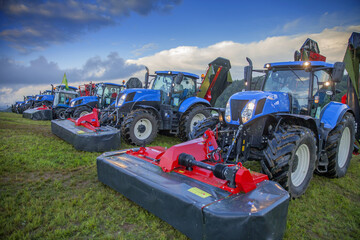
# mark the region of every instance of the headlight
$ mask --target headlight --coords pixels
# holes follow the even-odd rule
[[[242,119],[242,123],[246,123],[248,121],[252,118],[255,107],[255,99],[247,103],[244,109],[243,110],[241,115]]]
[[[37,95],[36,100],[39,100],[39,96],[38,97]]]
[[[75,101],[73,101],[70,103],[70,107],[74,107],[75,103]]]
[[[226,122],[230,122],[231,121],[230,108],[230,99],[229,99],[226,105],[225,114],[225,118]]]
[[[123,94],[120,98],[118,102],[117,106],[120,106],[118,107],[122,106],[125,101],[126,95],[127,94]]]

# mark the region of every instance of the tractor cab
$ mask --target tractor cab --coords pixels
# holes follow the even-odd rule
[[[291,102],[290,111],[293,114],[309,115],[315,118],[319,119],[321,111],[328,103],[334,99],[336,93],[335,88],[335,83],[340,81],[342,76],[336,76],[335,72],[339,72],[339,68],[343,68],[343,64],[331,64],[320,61],[314,61],[310,62],[306,61],[299,61],[295,62],[285,62],[265,64],[265,79],[261,88],[262,91],[269,92],[280,92],[289,94]]]
[[[77,88],[72,86],[68,86],[67,88],[69,89],[66,89],[66,85],[59,85],[54,88],[55,91],[59,90],[63,90],[76,92],[77,90]]]
[[[122,85],[111,83],[99,83],[101,84],[97,84],[95,89],[95,93],[94,95],[98,97],[99,106],[97,107],[101,108],[105,108],[111,105],[116,99],[120,92],[124,89],[124,85]]]
[[[181,104],[184,100],[188,98],[196,95],[197,90],[196,86],[196,82],[199,76],[191,73],[172,71],[157,71],[152,85],[152,90],[161,90],[161,104],[166,105],[170,105],[174,109],[178,109]]]
[[[54,99],[53,104],[53,108],[60,107],[62,107],[67,108],[69,105],[71,100],[77,97],[78,97],[78,93],[73,91],[59,90],[60,91],[55,91]]]

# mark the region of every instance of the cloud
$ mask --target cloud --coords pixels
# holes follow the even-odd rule
[[[49,62],[45,57],[41,56],[36,59],[31,61],[29,66],[25,66],[8,58],[4,58],[0,59],[0,82],[2,86],[34,84],[33,85],[43,84],[60,83],[65,71],[69,80],[78,81],[96,81],[111,80],[125,78],[143,69],[143,66],[135,64],[128,63],[116,53],[110,53],[104,61],[99,57],[89,58],[81,69],[60,69],[57,63]]]
[[[18,1],[1,1],[0,9],[2,13],[2,17],[0,34],[0,38],[9,43],[10,46],[23,53],[27,53],[45,48],[50,45],[64,42],[73,41],[83,34],[90,31],[96,31],[101,28],[119,23],[123,17],[129,16],[132,11],[141,15],[146,15],[153,11],[167,12],[180,3],[180,0],[127,0],[117,1],[113,0],[93,1],[88,2],[71,0],[61,1],[28,1],[20,0]]]
[[[296,20],[289,22],[284,25],[282,30],[285,32],[286,32],[295,28],[298,26],[301,20],[302,19],[296,19]]]
[[[280,61],[292,61],[293,57],[294,51],[299,49],[304,42],[308,37],[313,39],[318,42],[322,54],[326,56],[328,62],[342,61],[345,51],[347,45],[348,39],[353,31],[360,32],[360,25],[356,26],[342,27],[337,27],[329,29],[325,29],[319,33],[271,37],[258,41],[244,44],[232,41],[223,41],[207,47],[201,48],[194,46],[181,46],[159,52],[153,55],[126,61],[129,63],[147,65],[151,71],[160,70],[174,70],[191,71],[198,74],[204,73],[206,69],[207,64],[219,56],[227,58],[231,61],[232,69],[231,71],[235,79],[242,79],[242,75],[243,67],[247,65],[245,57],[250,57],[253,61],[255,68],[262,68],[264,63]]]
[[[150,43],[146,44],[139,48],[131,52],[134,54],[134,55],[138,57],[138,56],[142,55],[146,52],[148,51],[157,49],[159,47],[154,43]]]

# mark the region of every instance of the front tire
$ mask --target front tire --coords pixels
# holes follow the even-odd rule
[[[60,119],[62,120],[66,119],[66,115],[65,110],[64,108],[58,108],[60,109],[56,109],[55,112],[55,117],[56,119]]]
[[[292,198],[296,198],[304,194],[309,184],[314,172],[315,166],[317,147],[314,133],[310,129],[299,126],[291,126],[285,125],[280,127],[278,131],[274,133],[272,138],[268,140],[268,144],[264,152],[264,158],[261,162],[262,170],[268,175],[269,179],[278,182],[283,188],[287,190]]]
[[[155,115],[151,111],[147,111],[143,109],[140,109],[133,111],[126,116],[121,127],[121,132],[122,136],[126,143],[133,145],[137,145],[140,146],[144,144],[150,144],[154,140],[157,135],[158,131],[158,122]]]
[[[92,112],[92,109],[90,107],[86,106],[82,106],[78,107],[75,111],[74,110],[73,117],[76,119]]]
[[[185,112],[181,118],[179,126],[179,135],[178,133],[179,138],[183,141],[185,141],[189,140],[189,137],[191,132],[196,124],[201,121],[205,119],[210,117],[211,115],[209,110],[205,110],[205,106],[199,105]]]
[[[198,138],[204,135],[205,131],[209,129],[213,130],[219,122],[219,117],[217,116],[213,116],[208,118],[207,118],[197,123],[193,128],[189,136],[189,139],[193,139]]]
[[[349,166],[352,155],[353,148],[355,137],[355,121],[353,115],[347,112],[342,119],[330,133],[329,133],[325,147],[327,154],[329,163],[328,166],[328,171],[324,174],[329,177],[343,177],[346,173]]]

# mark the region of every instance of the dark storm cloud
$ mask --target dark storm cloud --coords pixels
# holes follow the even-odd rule
[[[10,46],[24,53],[42,49],[52,44],[76,40],[81,35],[89,31],[95,31],[101,28],[120,22],[122,17],[128,16],[131,12],[135,12],[141,15],[146,15],[153,11],[169,12],[175,5],[179,4],[182,0],[122,0],[84,1],[67,0],[65,1],[26,1],[22,0],[14,1],[0,0],[0,17],[1,21],[0,38],[8,42]]]
[[[13,88],[16,84],[21,85],[30,84],[34,85],[39,84],[49,84],[53,83],[56,84],[61,82],[64,73],[66,73],[70,82],[83,81],[98,81],[124,78],[132,75],[138,71],[143,69],[143,67],[135,64],[127,64],[123,59],[119,57],[117,53],[110,53],[106,59],[104,60],[98,57],[90,58],[85,64],[82,69],[60,69],[56,63],[50,62],[43,56],[31,61],[29,66],[25,66],[8,58],[4,58],[0,59],[0,85],[7,86]]]

